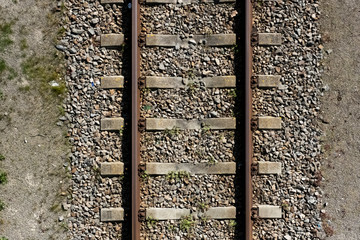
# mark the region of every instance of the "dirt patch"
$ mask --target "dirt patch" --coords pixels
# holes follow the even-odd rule
[[[359,149],[360,143],[360,127],[359,123],[360,115],[359,107],[360,103],[359,79],[360,73],[360,50],[358,46],[360,39],[360,27],[359,2],[355,0],[321,0],[322,18],[321,22],[325,56],[323,80],[325,93],[322,100],[324,139],[322,146],[324,150],[323,171],[323,177],[324,203],[329,205],[325,208],[327,216],[322,224],[328,228],[328,240],[359,239],[360,233],[359,221],[360,217],[360,209],[359,205],[360,195],[359,191],[360,181],[360,153]]]
[[[68,149],[65,136],[66,130],[59,118],[64,113],[61,106],[62,96],[65,91],[65,86],[62,82],[63,69],[61,57],[54,47],[57,36],[62,33],[56,24],[62,11],[61,6],[58,2],[29,0],[22,1],[12,0],[0,0],[0,146],[0,170],[6,173],[7,182],[0,185],[0,205],[5,206],[0,212],[0,237],[5,237],[9,239],[66,239],[66,230],[67,226],[65,222],[66,212],[62,210],[62,203],[67,196],[68,182],[64,168]]]

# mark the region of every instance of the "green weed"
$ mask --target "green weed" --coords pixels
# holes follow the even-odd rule
[[[28,76],[28,78],[35,81],[40,84],[40,91],[44,96],[48,96],[49,93],[52,93],[53,96],[59,96],[63,97],[66,91],[66,87],[65,83],[61,79],[62,69],[55,67],[61,64],[58,63],[59,59],[53,58],[49,58],[33,56],[25,60],[21,65],[23,73]],[[52,86],[48,83],[53,82],[59,83],[57,86]]]
[[[215,165],[217,163],[215,159],[213,158],[215,157],[209,156],[209,159],[208,164],[211,165]]]
[[[13,42],[9,37],[10,34],[12,34],[12,28],[11,30],[12,23],[3,23],[5,24],[0,24],[0,52],[3,52],[7,47],[13,43]]]
[[[146,180],[150,177],[149,176],[147,172],[148,171],[145,171],[140,175],[141,179]]]
[[[237,93],[235,89],[231,89],[229,92],[229,94],[231,97],[236,98],[237,97]]]
[[[147,227],[150,228],[152,228],[155,224],[156,226],[156,224],[158,220],[155,219],[151,217],[148,217],[146,220]]]
[[[19,91],[26,92],[30,91],[30,86],[21,86],[23,87],[19,87]]]
[[[152,106],[150,105],[144,105],[143,108],[144,112],[145,111],[151,110]]]
[[[0,59],[0,74],[2,74],[6,69],[7,68],[6,63],[3,59]]]
[[[230,220],[229,225],[229,226],[233,228],[234,227],[235,227],[237,223],[236,222],[235,220]]]
[[[200,202],[199,204],[198,202],[198,206],[200,210],[200,211],[204,212],[205,211],[209,208],[208,204],[204,203],[205,202]]]
[[[179,181],[182,179],[186,178],[189,179],[190,177],[190,173],[185,171],[173,171],[169,172],[166,176],[166,179],[170,181],[172,180]]]
[[[180,225],[180,229],[184,231],[188,231],[194,227],[195,226],[195,222],[192,217],[193,216],[190,215],[186,216],[181,220]]]
[[[5,208],[5,204],[1,199],[0,201],[0,211],[4,210]]]
[[[4,161],[5,160],[5,156],[1,154],[0,155],[0,161]]]
[[[60,27],[57,32],[58,37],[60,37],[64,36],[65,32],[66,34],[66,29],[64,27]]]
[[[202,133],[205,134],[209,134],[211,129],[209,125],[203,125],[201,131],[202,129]]]
[[[0,170],[0,184],[4,184],[7,183],[7,173],[3,171]]]
[[[17,77],[18,75],[19,74],[15,71],[16,70],[10,67],[7,68],[9,72],[9,78],[8,76],[9,80],[11,80]]]
[[[179,135],[180,131],[180,129],[176,127],[171,128],[173,129],[165,129],[164,133],[166,133],[164,134],[171,138],[172,137]]]
[[[20,50],[22,51],[28,48],[28,45],[26,39],[21,39],[20,42]]]

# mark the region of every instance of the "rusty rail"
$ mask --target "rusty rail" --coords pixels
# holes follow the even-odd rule
[[[252,153],[252,136],[251,129],[252,107],[251,81],[252,69],[252,51],[251,42],[252,20],[252,5],[251,0],[245,0],[245,37],[245,88],[245,139],[246,137],[245,149],[245,188],[245,239],[252,240],[252,222],[251,218],[252,200],[252,188],[251,175]]]
[[[140,73],[140,53],[138,45],[138,39],[140,28],[140,23],[139,18],[140,14],[139,1],[135,0],[131,1],[132,14],[131,21],[132,25],[131,34],[131,50],[132,54],[131,79],[131,98],[132,96],[131,105],[132,110],[131,123],[131,161],[132,159],[131,168],[131,202],[131,239],[136,240],[140,239],[140,225],[138,216],[140,203],[140,186],[138,172],[138,168],[140,156],[140,150],[139,152],[140,145],[138,127],[139,112],[140,100],[139,95],[138,80]]]

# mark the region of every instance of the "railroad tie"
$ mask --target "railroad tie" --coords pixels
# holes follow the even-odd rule
[[[122,34],[102,34],[101,37],[101,46],[104,47],[120,47],[124,42],[124,35]]]
[[[220,1],[212,0],[201,0],[203,1],[195,0],[146,0],[146,3],[149,4],[188,4],[193,3],[191,4],[200,3],[229,3],[236,2],[236,0],[218,0]]]
[[[100,172],[102,176],[118,176],[123,174],[124,172],[124,164],[121,162],[103,162],[102,164],[101,162]]]
[[[197,120],[175,119],[171,119],[151,118],[147,118],[145,123],[146,125],[146,130],[167,130],[177,128],[175,129],[184,130],[207,129],[217,130],[234,129],[236,128],[236,119],[231,117],[232,118],[209,118],[201,120]]]
[[[192,84],[199,83],[204,83],[205,87],[212,88],[236,88],[236,76],[219,76],[213,77],[201,78],[190,80],[186,78],[178,77],[165,77],[147,76],[145,80],[145,84],[146,88],[158,88],[165,89],[180,88],[184,88],[188,87]]]
[[[282,44],[282,35],[278,33],[258,33],[258,45],[265,46],[278,46]]]
[[[150,218],[158,220],[176,220],[181,219],[190,215],[200,217],[205,217],[208,219],[235,219],[236,217],[236,208],[232,206],[228,207],[211,207],[204,211],[199,211],[191,213],[190,209],[163,208],[147,208],[146,211],[146,218]]]
[[[281,76],[279,75],[258,75],[257,78],[257,83],[259,88],[275,88],[279,87],[280,83]]]
[[[101,80],[100,87],[102,89],[114,89],[123,88],[124,82],[124,77],[122,76],[106,76],[99,79]]]
[[[120,208],[102,208],[101,211],[100,216],[100,220],[103,222],[112,222],[123,221],[124,219],[124,209],[119,207]]]
[[[108,131],[114,131],[123,129],[124,123],[124,119],[120,117],[116,117],[118,118],[107,118],[101,119],[101,130]]]
[[[195,164],[191,163],[146,163],[146,170],[147,174],[152,175],[166,175],[172,172],[186,172],[190,174],[194,174],[198,175],[205,174],[236,174],[236,162],[220,162],[215,164],[203,163],[199,163]]]
[[[191,38],[181,39],[179,35],[174,35],[152,34],[146,34],[146,46],[170,47],[183,46],[189,46],[190,44],[195,45],[202,45],[211,47],[222,46],[232,46],[236,44],[236,34],[222,34],[200,35],[195,35]]]
[[[265,175],[275,174],[280,175],[281,173],[281,168],[282,166],[280,162],[274,162],[264,161],[260,161],[258,162],[257,163],[257,170],[258,174]]]
[[[101,0],[101,4],[121,4],[125,2],[122,0]]]
[[[277,130],[281,129],[282,121],[280,117],[276,117],[264,116],[258,118],[258,129],[263,130]]]
[[[258,218],[265,219],[271,219],[282,218],[282,209],[280,206],[266,205],[258,205],[257,208],[257,214]]]

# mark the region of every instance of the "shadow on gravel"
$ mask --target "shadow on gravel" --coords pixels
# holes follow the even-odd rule
[[[123,54],[123,63],[122,74],[124,77],[124,84],[122,106],[123,111],[122,112],[125,124],[122,135],[123,135],[122,140],[123,142],[122,147],[122,151],[124,166],[124,173],[122,193],[122,198],[124,213],[124,220],[122,223],[122,230],[121,235],[123,240],[131,239],[131,170],[131,103],[131,82],[131,16],[131,9],[127,8],[127,4],[123,4],[122,11],[123,33],[125,37],[125,43],[122,48]]]
[[[234,110],[237,121],[237,128],[235,132],[235,142],[234,155],[238,166],[234,184],[235,188],[235,205],[237,209],[237,226],[235,229],[235,239],[239,240],[241,239],[245,239],[244,232],[245,234],[245,145],[246,141],[245,130],[245,101],[246,97],[245,86],[245,37],[245,25],[246,21],[245,14],[245,1],[237,1],[235,9],[238,13],[234,21],[234,30],[237,35],[237,43],[235,47],[235,73],[237,81],[236,84],[236,98]]]

